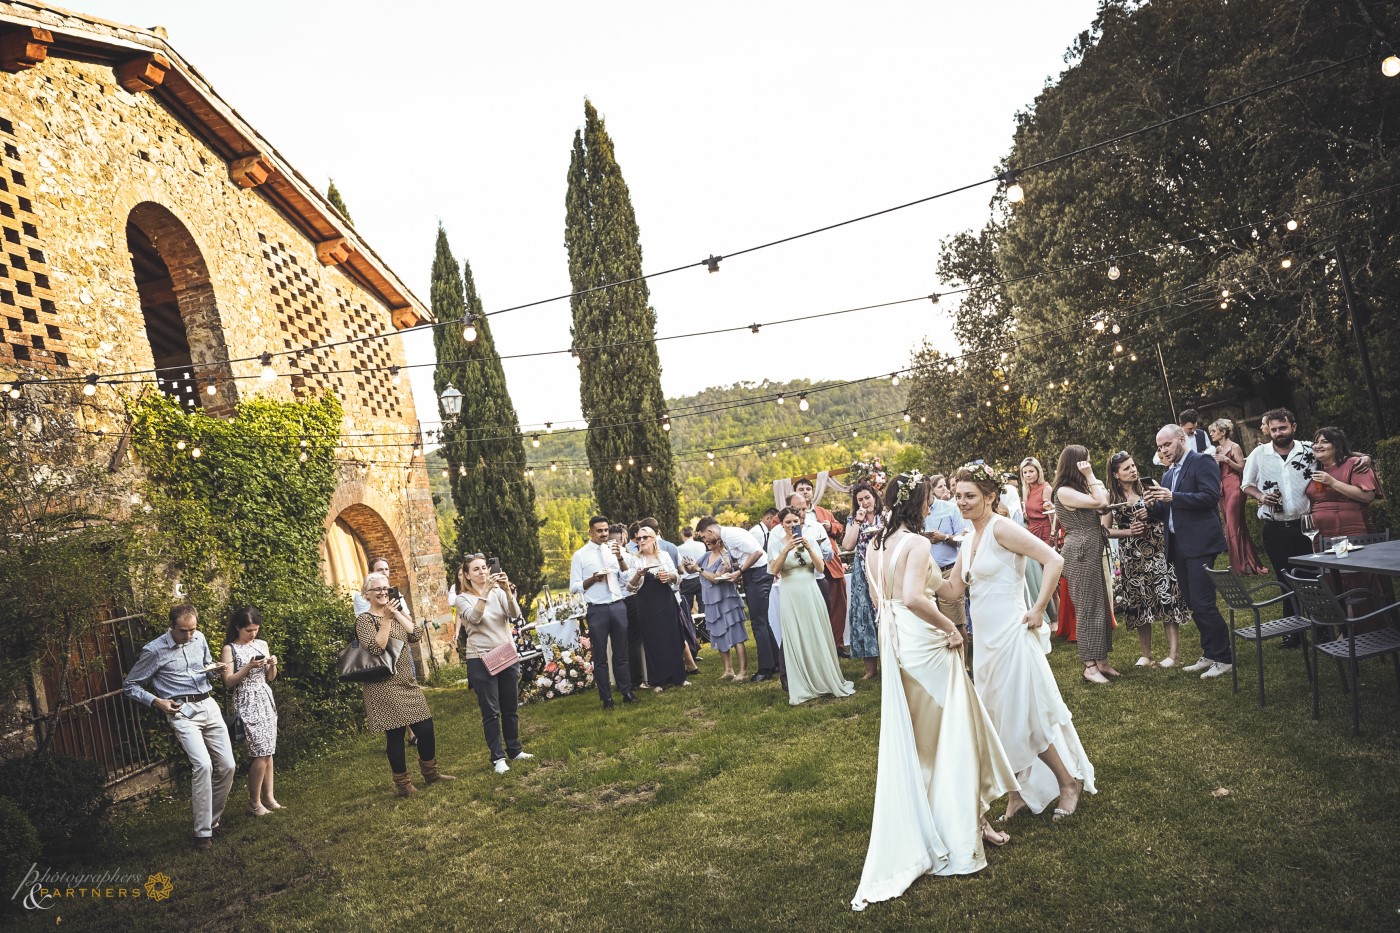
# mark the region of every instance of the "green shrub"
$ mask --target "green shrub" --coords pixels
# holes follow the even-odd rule
[[[1390,526],[1394,533],[1400,532],[1400,436],[1394,436],[1378,442],[1374,456],[1375,468],[1387,494],[1387,500],[1373,504],[1373,517],[1378,531]]]
[[[8,798],[22,810],[41,842],[44,855],[51,858],[91,849],[101,833],[105,816],[112,802],[105,789],[103,770],[93,761],[46,754],[14,758],[0,763],[0,788],[4,788]]]
[[[7,797],[0,797],[0,881],[10,882],[17,878],[22,878],[40,856],[42,847],[37,831],[16,802]],[[0,899],[5,903],[18,907],[18,899]]]

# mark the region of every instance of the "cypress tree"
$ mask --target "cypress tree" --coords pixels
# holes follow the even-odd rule
[[[353,221],[341,195],[332,178],[329,182],[327,193],[327,198],[330,203],[346,222],[353,225]]]
[[[534,487],[523,475],[526,464],[524,445],[488,320],[484,317],[469,263],[465,263],[460,276],[444,230],[439,224],[431,278],[431,305],[434,316],[444,325],[433,329],[437,361],[433,387],[439,396],[450,382],[462,393],[461,416],[454,420],[444,417],[442,440],[456,512],[457,553],[446,555],[449,582],[455,582],[456,570],[465,554],[479,552],[500,558],[502,568],[518,587],[521,606],[525,612],[542,586],[543,551],[539,540]],[[478,337],[473,342],[465,342],[459,322],[467,310],[474,314]]]
[[[575,133],[568,176],[565,237],[573,292],[599,289],[572,297],[572,338],[579,351],[581,408],[589,426],[586,442],[595,498],[603,514],[617,522],[656,516],[665,535],[675,536],[679,522],[679,506],[669,436],[662,427],[666,414],[655,335],[655,311],[649,304],[649,288],[643,279],[639,232],[629,194],[604,124],[593,105],[585,99],[585,127]],[[604,289],[598,286],[632,279],[626,284]]]

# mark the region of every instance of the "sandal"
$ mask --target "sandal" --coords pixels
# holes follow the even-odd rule
[[[1105,684],[1109,683],[1108,679],[1097,668],[1091,667],[1085,667],[1083,677],[1085,681],[1097,684]]]
[[[1073,815],[1077,810],[1083,791],[1083,783],[1080,781],[1076,781],[1078,792],[1075,799],[1075,806],[1073,810],[1069,810],[1058,807],[1054,808],[1052,819],[1057,822]]]
[[[981,832],[983,841],[988,844],[994,847],[999,848],[1005,845],[1011,841],[1011,837],[1008,833],[996,830],[984,819],[981,824]]]

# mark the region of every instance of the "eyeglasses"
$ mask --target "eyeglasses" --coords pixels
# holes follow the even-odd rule
[[[374,594],[385,595],[389,593],[390,589],[386,587],[381,587],[368,590],[367,593]]]
[[[636,540],[640,541],[651,540],[655,539],[655,535],[644,535],[640,534],[636,536]]]
[[[1130,454],[1125,451],[1120,451],[1113,455],[1109,463],[1116,465],[1130,458]]]
[[[469,561],[477,559],[484,559],[485,555],[480,552],[465,555],[465,560]]]

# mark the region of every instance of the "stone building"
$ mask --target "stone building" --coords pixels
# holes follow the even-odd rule
[[[409,383],[392,368],[405,365],[401,329],[428,322],[431,314],[332,206],[167,43],[163,30],[129,27],[28,2],[0,2],[0,378],[6,382],[175,367],[158,387],[183,403],[218,415],[252,392],[296,399],[332,391],[344,405],[344,432],[417,434],[418,422]],[[407,448],[358,446],[345,452],[322,547],[327,580],[357,587],[370,556],[387,556],[417,618],[444,621],[447,608],[441,550],[420,450]],[[260,381],[259,354],[306,347],[316,349],[275,359],[276,381]],[[324,344],[383,333],[391,336],[331,347]],[[103,386],[100,394],[137,390],[137,385]],[[450,632],[441,627],[435,648],[446,650]]]

